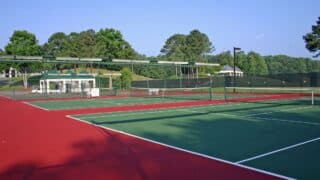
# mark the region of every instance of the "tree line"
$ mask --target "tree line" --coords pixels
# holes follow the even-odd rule
[[[37,55],[46,56],[56,56],[79,57],[102,57],[106,59],[121,58],[133,58],[137,54],[131,46],[123,37],[120,31],[113,29],[109,29],[105,28],[107,29],[102,29],[97,32],[91,29],[77,33],[78,32],[73,32],[68,35],[62,32],[58,32],[53,34],[48,38],[47,42],[42,45],[39,45],[38,41],[33,33],[23,30],[18,30],[13,33],[9,40],[9,43],[4,47],[5,54],[12,55],[39,56]]]
[[[316,72],[320,72],[320,61],[313,60],[309,58],[300,58],[292,57],[284,55],[264,56],[252,51],[247,53],[242,51],[237,53],[236,58],[236,65],[243,71],[248,74],[255,74],[259,75],[272,74],[295,73],[303,73]],[[213,63],[218,63],[222,65],[229,65],[233,66],[233,57],[230,51],[226,51],[215,55],[208,56],[208,62]]]
[[[0,49],[0,55],[48,56],[47,57],[53,56],[84,57],[94,57],[103,58],[103,60],[110,60],[115,58],[132,59],[147,59],[155,62],[159,60],[180,61],[188,61],[189,63],[202,62],[216,63],[233,66],[233,57],[230,51],[223,52],[213,55],[214,48],[213,44],[205,33],[195,29],[188,34],[174,34],[167,39],[162,47],[158,56],[152,57],[148,57],[135,51],[128,41],[126,41],[120,31],[112,28],[105,28],[98,31],[90,29],[80,32],[74,32],[67,34],[60,32],[52,34],[44,44],[40,45],[35,34],[24,30],[20,30],[14,31],[7,44],[4,48],[4,50]],[[297,73],[320,72],[320,61],[316,61],[309,58],[297,58],[284,55],[266,56],[262,56],[258,53],[252,51],[247,53],[242,51],[237,53],[236,58],[236,65],[246,73],[251,74],[266,74],[289,73]],[[316,53],[315,57],[319,57],[320,39],[320,16],[316,25],[312,26],[312,32],[306,34],[303,38],[306,44],[306,48],[311,52]],[[174,70],[172,67],[165,70],[160,68],[141,65],[141,67],[135,67],[135,73],[155,78],[174,75]],[[38,69],[41,64],[34,64],[27,68],[30,71]],[[28,65],[23,65],[25,71]],[[209,70],[204,68],[204,72]]]

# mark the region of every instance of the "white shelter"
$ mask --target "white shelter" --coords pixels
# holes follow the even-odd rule
[[[69,71],[65,73],[59,73],[56,71],[52,70],[44,72],[41,77],[40,80],[39,93],[76,93],[85,92],[91,94],[92,91],[96,92],[96,81],[94,76],[89,74],[86,72],[81,72],[77,74],[73,72]]]

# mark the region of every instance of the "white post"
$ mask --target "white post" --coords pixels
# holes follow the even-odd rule
[[[112,75],[109,75],[109,89],[113,89],[113,88],[112,85],[113,87],[112,82]]]
[[[48,95],[50,92],[50,81],[48,79],[46,83],[47,84],[46,88],[47,92]]]
[[[63,80],[62,83],[62,92],[65,93],[66,93],[66,80]]]
[[[40,80],[39,83],[39,88],[41,93],[44,93],[42,92],[43,88],[42,86],[43,80]]]
[[[78,83],[78,92],[82,92],[83,88],[82,90],[82,80],[79,80]]]

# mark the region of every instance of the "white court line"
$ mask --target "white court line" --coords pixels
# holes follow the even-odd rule
[[[260,120],[261,118],[261,120],[272,121],[280,121],[294,123],[303,124],[314,125],[319,126],[320,124],[320,123],[311,122],[307,121],[302,121],[288,120],[284,119],[272,118],[265,118],[255,117],[250,119],[256,119]]]
[[[294,148],[300,146],[304,145],[305,144],[320,140],[320,137],[319,137],[306,141],[302,142],[289,146],[276,150],[266,153],[256,156],[249,158],[236,162],[234,163],[239,164],[245,162],[246,162],[257,159],[263,157],[273,154],[283,151]]]
[[[255,120],[275,121],[287,122],[300,124],[317,125],[317,126],[320,125],[320,123],[311,122],[307,121],[299,121],[283,119],[273,118],[265,118],[259,117],[247,116],[241,116],[233,114],[223,113],[217,113],[213,112],[208,114],[215,114],[219,115],[228,116],[241,119],[247,119],[247,118]],[[286,111],[295,110],[299,109],[312,108],[312,106],[309,107],[297,108],[288,109],[284,110],[280,110],[281,113],[281,111]],[[194,110],[188,110],[182,109],[179,111],[190,112],[200,113],[204,113],[206,112],[202,112]],[[269,114],[276,112],[280,112],[279,111],[273,111],[271,112],[267,112],[268,115]],[[261,112],[254,115],[261,114],[262,114]],[[263,113],[264,114],[266,114],[267,113]]]
[[[293,180],[294,178],[278,174],[255,168],[247,166],[229,161],[218,158],[200,153],[199,153],[181,148],[156,141],[138,136],[121,131],[113,129],[103,126],[94,124],[90,122],[82,120],[78,118],[74,117],[70,115],[67,115],[67,117],[90,125],[102,128],[118,133],[132,137],[139,139],[156,144],[170,148],[187,153],[188,153],[205,158],[217,161],[228,164],[232,165],[246,169],[258,172],[269,175],[274,176],[279,178]]]
[[[30,103],[25,101],[22,103],[24,103],[30,106],[40,109],[47,111],[49,111],[49,109],[44,108]]]
[[[287,109],[283,109],[279,110],[266,112],[260,113],[256,113],[243,116],[244,117],[248,117],[260,115],[270,114],[280,112],[286,112],[298,110],[302,109],[306,109],[313,108],[313,106],[303,106],[305,107],[300,107]]]
[[[253,117],[241,116],[232,114],[222,113],[211,113],[214,114],[226,116],[228,116],[240,119],[246,119],[259,120],[270,121],[274,121],[287,122],[300,124],[317,125],[317,126],[320,125],[320,123],[311,122],[307,121],[300,121],[290,120],[274,118],[269,118]]]

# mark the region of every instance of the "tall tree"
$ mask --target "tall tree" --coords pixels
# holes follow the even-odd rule
[[[264,74],[268,74],[268,68],[264,58],[259,54],[254,52],[252,52],[256,62],[255,74],[263,75]]]
[[[76,57],[80,57],[80,52],[81,46],[79,42],[79,33],[73,32],[71,32],[67,37],[66,41],[64,43],[65,49],[62,54],[64,56]]]
[[[170,60],[196,61],[202,61],[206,60],[206,55],[210,54],[214,49],[214,48],[207,35],[203,33],[202,33],[198,30],[193,30],[187,35],[179,34],[175,34],[167,39],[167,40],[161,51],[166,58]]]
[[[79,56],[82,57],[96,57],[96,34],[94,30],[90,29],[89,30],[81,32],[79,35],[79,40],[80,52]]]
[[[188,36],[186,38],[186,54],[188,59],[189,57],[189,60],[194,60],[203,61],[205,56],[206,55],[212,52],[213,52],[214,48],[207,35],[203,33],[202,33],[198,30],[192,30]]]
[[[236,66],[237,66],[241,69],[243,69],[243,65],[246,61],[247,60],[247,56],[245,52],[243,51],[239,51],[241,52],[237,52],[236,55]]]
[[[0,47],[0,55],[4,55],[2,54],[4,53],[2,49]]]
[[[38,44],[38,42],[35,35],[27,31],[23,30],[16,30],[18,31],[14,31],[13,35],[10,37],[10,41],[9,42],[5,47],[6,54],[11,55],[20,55],[33,56],[40,55],[41,51],[40,52],[40,47]]]
[[[247,57],[245,61],[243,62],[242,67],[240,67],[243,72],[250,74],[255,74],[257,70],[256,53],[252,52],[249,52],[246,57]]]
[[[306,34],[303,38],[305,40],[306,46],[306,47],[310,52],[315,53],[316,53],[315,56],[316,57],[320,56],[320,18],[319,16],[315,26],[314,24],[312,27],[312,32]]]
[[[17,30],[19,31],[14,31],[13,35],[10,37],[10,41],[9,42],[5,47],[6,54],[11,55],[17,55],[32,56],[36,56],[41,54],[41,49],[39,45],[35,35],[27,31],[23,30]],[[28,86],[28,80],[27,82],[28,77],[28,73],[37,70],[41,69],[41,64],[39,63],[34,63],[30,64],[24,63],[19,63],[18,69],[22,72],[23,83],[25,88],[29,87]]]
[[[96,44],[97,56],[100,57],[109,59],[118,58],[132,58],[136,56],[135,52],[131,46],[127,41],[125,41],[120,31],[113,29],[101,29],[96,35],[96,40],[97,40]]]
[[[56,32],[58,33],[55,33],[49,37],[48,42],[44,44],[43,48],[45,52],[43,53],[46,55],[55,56],[59,56],[63,54],[63,53],[66,49],[65,44],[67,39],[67,35],[65,33],[61,32]]]
[[[161,53],[165,54],[168,60],[173,60],[177,61],[181,60],[182,61],[186,60],[186,35],[180,34],[176,34],[167,39],[165,43],[165,44],[161,50]]]

